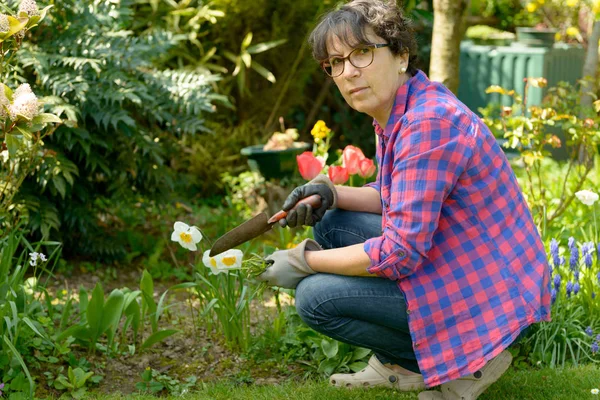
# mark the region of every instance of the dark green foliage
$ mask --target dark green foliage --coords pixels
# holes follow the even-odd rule
[[[183,135],[194,135],[205,130],[204,115],[214,111],[214,103],[225,104],[227,99],[213,93],[211,86],[219,79],[211,73],[161,67],[158,61],[162,55],[178,45],[181,38],[169,32],[158,30],[146,33],[132,31],[134,20],[134,1],[88,3],[72,0],[61,2],[61,7],[56,7],[17,56],[25,78],[38,84],[33,90],[39,95],[45,94],[47,107],[68,120],[45,145],[57,153],[55,158],[48,158],[39,172],[39,178],[26,183],[21,200],[27,205],[33,228],[47,234],[53,229],[53,237],[64,241],[66,252],[113,258],[123,255],[124,249],[113,241],[115,222],[108,210],[112,202],[125,200],[139,194],[150,194],[159,199],[174,188],[175,174],[169,167],[170,160],[182,152],[179,140]]]

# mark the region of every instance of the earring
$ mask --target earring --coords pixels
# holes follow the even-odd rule
[[[400,70],[400,73],[405,73],[407,68],[406,67],[402,67]]]

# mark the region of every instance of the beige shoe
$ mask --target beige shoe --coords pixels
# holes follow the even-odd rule
[[[474,400],[492,384],[500,378],[503,373],[507,370],[511,363],[512,359],[511,353],[505,350],[493,359],[488,362],[482,369],[472,374],[440,385],[441,393],[436,391],[426,391],[419,393],[418,400]]]
[[[330,376],[330,384],[334,386],[345,387],[359,387],[382,386],[391,387],[403,391],[413,391],[426,388],[421,374],[409,375],[404,375],[396,372],[386,367],[373,355],[370,359],[367,367],[357,373],[347,374],[335,374]]]

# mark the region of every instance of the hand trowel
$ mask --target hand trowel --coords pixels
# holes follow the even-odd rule
[[[234,248],[243,243],[265,233],[271,229],[278,221],[287,216],[288,212],[282,210],[274,214],[270,219],[265,212],[259,214],[226,233],[215,242],[210,251],[209,256],[213,257],[230,249]],[[314,194],[299,201],[291,210],[295,210],[300,204],[309,204],[314,210],[322,205],[320,195]]]

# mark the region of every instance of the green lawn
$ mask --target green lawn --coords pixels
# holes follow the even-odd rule
[[[571,400],[576,399],[600,399],[600,396],[590,394],[591,389],[600,387],[600,369],[597,365],[559,370],[544,369],[540,370],[510,370],[481,396],[480,400],[535,399]],[[312,399],[342,400],[407,399],[417,399],[417,393],[403,393],[388,389],[355,389],[351,390],[329,387],[326,382],[317,382],[301,383],[296,382],[283,385],[265,386],[234,386],[226,384],[207,385],[205,389],[183,397],[168,397],[173,399],[178,398],[209,400],[252,399],[262,400],[291,399],[305,400]],[[112,395],[108,396],[93,396],[100,400],[126,399],[148,400],[157,398],[150,396],[125,396]]]

